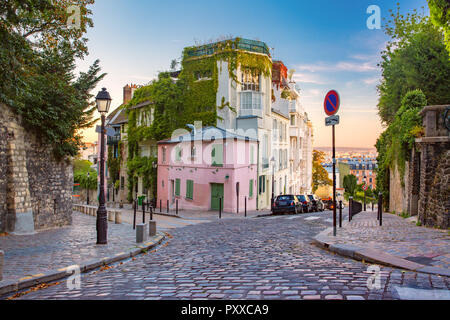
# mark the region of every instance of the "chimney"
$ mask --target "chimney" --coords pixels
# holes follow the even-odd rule
[[[132,98],[132,88],[127,84],[123,89],[123,104],[127,104]]]

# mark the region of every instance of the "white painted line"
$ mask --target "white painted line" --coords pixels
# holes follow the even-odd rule
[[[450,290],[432,290],[418,289],[406,287],[394,287],[398,294],[401,300],[450,300]]]

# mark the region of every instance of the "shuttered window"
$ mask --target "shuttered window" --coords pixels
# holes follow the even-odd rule
[[[252,179],[250,180],[249,189],[249,198],[252,198],[253,196],[253,192],[254,180]]]
[[[187,180],[186,183],[186,197],[187,199],[191,199],[192,201],[193,197],[193,193],[194,183],[192,180]]]

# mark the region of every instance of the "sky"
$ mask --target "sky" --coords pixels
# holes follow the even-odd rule
[[[325,126],[324,99],[327,92],[332,89],[340,93],[341,103],[339,113],[342,122],[336,127],[336,147],[372,148],[383,129],[377,111],[378,94],[376,88],[381,78],[381,71],[377,65],[381,60],[381,53],[388,39],[381,29],[369,29],[366,24],[372,13],[367,13],[368,6],[377,5],[381,10],[381,18],[389,18],[389,9],[395,9],[395,3],[399,2],[402,12],[410,12],[415,9],[428,11],[426,0],[314,0],[292,0],[276,1],[254,0],[243,1],[227,0],[218,1],[210,0],[167,0],[163,1],[145,0],[97,0],[92,7],[94,26],[87,33],[89,54],[85,59],[77,62],[78,71],[85,71],[98,58],[102,69],[107,74],[94,93],[106,86],[113,99],[111,111],[120,105],[123,99],[123,86],[130,83],[142,85],[157,77],[158,72],[168,70],[171,60],[180,58],[184,47],[226,36],[235,36],[264,41],[272,50],[273,60],[282,60],[288,68],[296,70],[294,78],[301,90],[301,102],[313,123],[315,148],[331,146],[331,128]],[[83,132],[86,141],[96,141],[97,137],[93,128]]]

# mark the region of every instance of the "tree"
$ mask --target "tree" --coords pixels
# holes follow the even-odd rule
[[[380,65],[382,69],[382,80],[378,88],[380,96],[378,106],[380,118],[387,125],[393,122],[396,114],[401,105],[401,101],[407,92],[418,89],[422,90],[430,104],[446,104],[450,99],[450,62],[444,43],[444,35],[442,30],[431,23],[430,18],[423,15],[418,14],[416,10],[411,14],[409,13],[405,16],[400,14],[399,7],[396,13],[391,13],[391,19],[385,27],[385,33],[391,38],[382,54],[382,61]]]
[[[79,160],[74,160],[73,166],[74,178],[74,183],[79,183],[82,188],[85,189],[93,190],[97,189],[97,172],[91,168],[92,164],[89,160],[81,160],[77,159]],[[89,177],[88,175],[89,172]]]
[[[357,177],[352,174],[344,176],[343,183],[344,188],[346,193],[347,193],[351,196],[354,196],[355,192],[357,189]]]
[[[316,192],[319,187],[322,186],[332,185],[332,180],[328,178],[328,173],[321,164],[324,162],[325,157],[325,153],[317,150],[313,150],[313,160],[312,185],[313,193]]]
[[[434,24],[439,27],[443,27],[445,34],[445,38],[447,50],[448,50],[450,54],[450,2],[447,0],[428,0],[428,4],[430,9],[431,19]]]
[[[86,6],[93,4],[94,0],[6,0],[0,4],[0,69],[0,102],[7,104],[22,117],[24,126],[32,131],[46,144],[52,146],[56,157],[75,156],[81,144],[80,130],[93,125],[94,102],[88,102],[93,96],[89,93],[104,76],[99,74],[100,70],[98,60],[86,72],[74,77],[75,58],[83,58],[87,53],[85,33],[88,27],[92,27],[91,12]],[[80,7],[79,26],[71,27],[68,23],[72,14],[68,9],[72,4]]]

